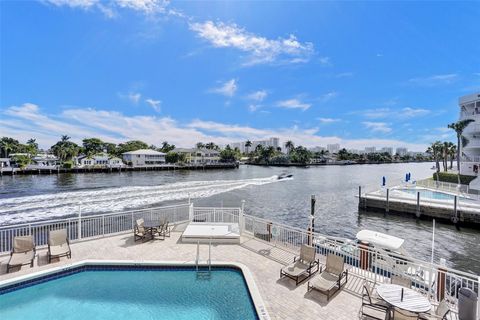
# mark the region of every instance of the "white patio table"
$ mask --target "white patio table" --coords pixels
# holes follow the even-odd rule
[[[426,297],[420,293],[411,289],[399,285],[391,284],[383,284],[376,287],[378,295],[384,300],[391,305],[401,309],[415,313],[422,313],[427,312],[431,309],[432,305]],[[402,288],[403,290],[403,300],[402,297]]]

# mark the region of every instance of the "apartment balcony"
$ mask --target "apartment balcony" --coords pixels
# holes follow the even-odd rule
[[[460,120],[464,120],[469,119],[475,120],[475,122],[479,122],[480,124],[480,112],[470,111],[465,111],[460,113]]]
[[[465,128],[464,133],[465,134],[471,134],[480,133],[480,119],[479,117],[479,121],[478,125],[476,122],[471,123]]]
[[[471,149],[480,149],[480,138],[477,138],[469,137],[469,142],[466,147],[465,145],[463,148],[464,150]]]

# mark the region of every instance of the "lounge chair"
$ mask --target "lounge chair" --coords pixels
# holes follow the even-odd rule
[[[156,234],[160,236],[163,236],[163,239],[165,239],[165,237],[170,237],[170,228],[168,220],[165,218],[164,218],[160,220],[160,225],[155,231]]]
[[[65,256],[67,256],[70,260],[71,256],[71,251],[68,238],[67,229],[63,229],[59,230],[53,230],[49,232],[48,243],[48,253],[47,251],[48,259],[49,264],[52,258],[59,258]]]
[[[293,263],[285,267],[280,270],[280,278],[285,276],[291,279],[295,280],[297,287],[299,283],[304,281],[310,277],[319,270],[319,263],[318,259],[315,259],[315,248],[311,246],[306,245],[302,245],[300,249],[300,254],[299,258],[295,257]]]
[[[344,270],[344,257],[332,254],[328,254],[326,262],[326,266],[324,270],[320,269],[320,274],[307,284],[307,292],[313,289],[327,294],[327,299],[328,301],[333,290],[337,291],[348,282],[348,270]]]
[[[142,217],[141,219],[137,219],[136,222],[134,229],[134,241],[141,240],[143,241],[147,235],[148,234],[146,229],[144,226],[144,220]]]
[[[420,319],[429,320],[446,320],[447,316],[450,312],[451,311],[447,302],[444,298],[439,304],[433,313],[425,314],[427,313],[421,314],[420,315]]]
[[[365,282],[362,293],[362,304],[360,312],[361,316],[366,315],[370,318],[378,319],[379,320],[383,320],[386,318],[389,307],[390,307],[388,303],[383,300],[378,296],[374,294],[372,288],[368,282]],[[365,311],[373,311],[376,313],[372,314],[371,312],[366,313]]]
[[[10,269],[16,267],[30,264],[30,267],[33,267],[34,259],[36,250],[33,238],[33,236],[20,236],[14,237],[13,242],[13,249],[12,249],[9,261],[7,265],[7,273],[9,273]]]
[[[402,286],[407,288],[411,288],[411,279],[410,279],[395,275],[392,275],[391,279],[391,283],[394,284]]]

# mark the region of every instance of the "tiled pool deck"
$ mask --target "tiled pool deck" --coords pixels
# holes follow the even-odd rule
[[[279,281],[279,270],[285,265],[292,261],[294,255],[290,252],[262,241],[242,237],[240,244],[216,244],[211,246],[212,261],[223,261],[236,262],[246,265],[252,274],[271,318],[276,319],[310,319],[343,320],[358,319],[361,302],[361,293],[364,279],[354,276],[350,276],[347,285],[327,302],[326,296],[314,291],[307,293],[306,282],[296,287],[294,281],[284,278]],[[194,261],[197,248],[196,244],[183,244],[180,239],[182,226],[178,226],[165,241],[158,240],[143,242],[133,242],[133,234],[126,234],[74,243],[71,245],[72,253],[72,259],[63,258],[48,265],[45,249],[38,250],[34,267],[24,266],[19,271],[13,270],[7,275],[6,270],[8,256],[0,257],[0,281],[26,274],[64,265],[87,259],[102,260],[151,260],[174,261]],[[201,245],[200,258],[205,261],[208,257],[208,245]]]

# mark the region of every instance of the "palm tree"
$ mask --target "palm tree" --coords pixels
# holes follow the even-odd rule
[[[212,142],[210,142],[206,144],[205,147],[207,149],[214,150],[216,146],[216,144]]]
[[[294,147],[294,143],[293,142],[289,140],[289,142],[288,140],[285,144],[286,150],[287,148],[287,153],[289,154]]]
[[[205,144],[201,142],[199,142],[196,144],[196,148],[198,149],[202,149],[205,148]]]
[[[249,154],[249,149],[252,145],[252,142],[249,140],[248,139],[245,143],[246,151],[247,154]]]
[[[457,137],[457,162],[458,180],[458,184],[460,184],[460,154],[462,150],[469,142],[467,138],[463,136],[463,132],[466,127],[472,122],[475,120],[471,119],[464,119],[466,120],[461,120],[455,123],[452,123],[448,125],[448,129],[449,128],[453,129],[456,133]]]
[[[442,143],[439,141],[435,141],[437,142],[432,143],[432,145],[427,148],[426,152],[432,155],[436,163],[436,168],[437,182],[439,178],[438,176],[439,170],[440,172],[439,156],[441,153],[443,148],[442,147]]]
[[[457,146],[455,144],[451,143],[449,151],[448,151],[450,159],[450,169],[454,168],[453,167],[453,161],[457,152]]]

